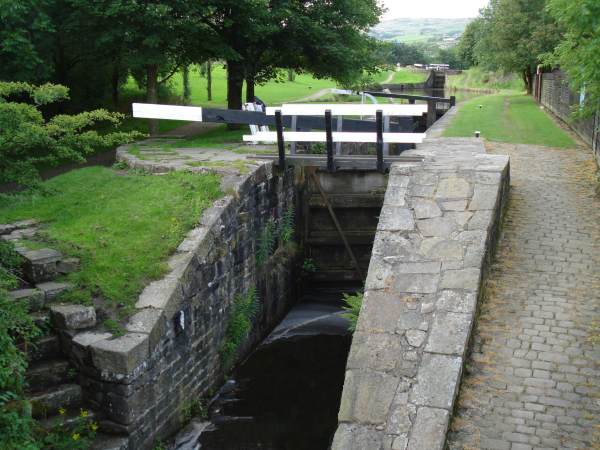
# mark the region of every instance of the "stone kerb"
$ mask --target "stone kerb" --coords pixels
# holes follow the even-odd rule
[[[488,155],[480,141],[473,139],[430,139],[410,153],[426,156],[424,163],[393,166],[377,231],[365,289],[364,300],[349,356],[339,416],[339,423],[332,450],[370,449],[417,450],[443,450],[448,425],[459,386],[464,360],[481,290],[481,282],[493,245],[508,187],[509,157]]]

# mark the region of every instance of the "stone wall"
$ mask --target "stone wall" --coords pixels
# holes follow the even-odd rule
[[[443,450],[446,432],[459,386],[466,352],[481,291],[482,277],[490,260],[509,183],[509,162],[506,156],[487,155],[480,139],[427,139],[417,150],[406,153],[426,156],[424,163],[396,164],[392,167],[378,227],[365,288],[365,296],[349,356],[339,416],[339,425],[332,446],[333,450],[391,449],[396,450]]]
[[[252,331],[238,353],[238,358],[245,354],[277,324],[295,300],[294,289],[293,254],[279,250],[263,267],[257,267],[255,249],[258,236],[268,219],[280,217],[295,202],[293,170],[281,175],[274,173],[271,163],[254,168],[250,174],[226,177],[224,191],[228,194],[203,213],[198,227],[191,231],[168,262],[170,271],[162,280],[151,283],[144,289],[136,305],[137,310],[126,326],[127,334],[112,339],[104,333],[83,332],[74,336],[70,353],[79,363],[83,377],[82,386],[87,398],[101,414],[100,426],[102,431],[129,436],[129,449],[152,449],[153,442],[175,431],[182,424],[182,409],[222,382],[224,373],[220,353],[224,338],[232,302],[237,294],[244,294],[254,287],[258,290],[260,308]]]

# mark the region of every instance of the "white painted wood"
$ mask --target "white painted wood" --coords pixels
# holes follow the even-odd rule
[[[288,116],[294,115],[301,116],[320,116],[324,115],[326,110],[331,110],[333,116],[359,116],[376,115],[377,110],[381,110],[384,116],[421,116],[427,112],[427,105],[423,104],[408,105],[406,104],[385,104],[381,105],[369,104],[341,104],[284,104],[280,107],[267,107],[266,115],[275,115],[275,111],[281,110],[282,114]]]
[[[247,111],[251,111],[253,112],[256,110],[255,107],[258,106],[253,103],[245,103],[243,106],[243,110]],[[250,124],[249,126],[250,132],[253,136],[254,135],[260,131],[259,127],[258,125]]]
[[[341,142],[344,143],[376,143],[376,133],[370,132],[332,132],[333,143]],[[284,132],[284,142],[326,142],[326,132]],[[426,136],[426,133],[383,133],[383,139],[384,143],[421,143]],[[243,135],[243,141],[248,142],[261,141],[259,142],[273,143],[277,142],[277,132],[260,132],[254,135]]]
[[[140,118],[155,119],[178,120],[202,122],[202,108],[200,107],[165,105],[140,103],[133,103],[132,107],[133,111],[133,117]]]

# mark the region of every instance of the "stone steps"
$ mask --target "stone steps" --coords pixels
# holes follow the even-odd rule
[[[27,353],[27,358],[30,364],[44,360],[57,359],[63,356],[62,354],[59,337],[53,334],[54,335],[43,336],[39,338],[25,349],[20,348]]]
[[[94,421],[95,417],[95,413],[87,408],[79,408],[75,409],[68,410],[64,415],[56,415],[43,419],[39,420],[39,425],[45,429],[49,429],[54,427],[59,424],[63,427],[67,429],[73,429],[77,424],[81,418],[81,409],[85,409],[87,412],[86,420],[90,421]]]
[[[26,374],[26,378],[31,391],[37,392],[50,387],[68,382],[73,377],[69,372],[71,368],[69,362],[65,359],[57,359],[53,360],[37,362],[29,365]]]
[[[62,384],[51,388],[43,392],[35,394],[29,397],[32,407],[32,416],[37,419],[47,418],[57,413],[60,408],[70,409],[77,408],[82,404],[82,392],[81,387],[77,384],[68,383],[70,384]]]

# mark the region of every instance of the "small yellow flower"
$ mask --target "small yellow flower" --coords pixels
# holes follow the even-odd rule
[[[87,410],[81,409],[80,412],[80,417],[84,418],[88,416],[88,414],[89,414]]]
[[[75,441],[79,440],[80,439],[80,435],[79,433],[75,433],[72,435],[72,439]]]
[[[94,432],[96,432],[98,430],[98,426],[96,422],[90,424],[90,429]]]
[[[66,412],[65,408],[61,407],[58,410],[58,411],[60,415],[64,415]]]

